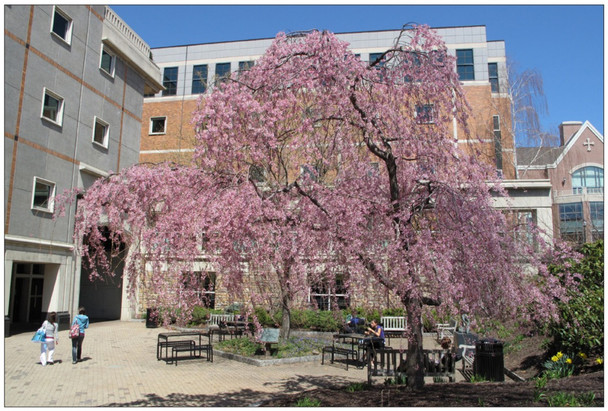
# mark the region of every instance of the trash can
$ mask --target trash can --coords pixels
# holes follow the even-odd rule
[[[158,312],[155,308],[147,308],[146,313],[146,328],[157,328],[158,326],[159,321]]]
[[[503,343],[494,339],[484,339],[476,342],[475,358],[474,363],[474,374],[484,378],[489,381],[504,381],[504,366]]]

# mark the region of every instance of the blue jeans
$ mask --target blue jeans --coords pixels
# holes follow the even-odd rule
[[[73,338],[72,341],[72,361],[75,362],[81,360],[82,348],[82,343],[84,339],[84,335],[85,334],[81,333],[78,338]]]

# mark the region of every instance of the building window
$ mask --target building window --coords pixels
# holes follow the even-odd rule
[[[221,83],[226,81],[230,74],[231,66],[230,68],[230,63],[217,63],[215,66],[215,84],[217,85]]]
[[[426,104],[422,105],[416,105],[416,113],[415,111],[416,122],[419,124],[430,124],[434,122],[434,108],[432,104]]]
[[[497,63],[488,63],[488,67],[490,86],[491,84],[491,90],[494,94],[499,92],[499,88],[498,69]]]
[[[460,49],[456,50],[457,62],[457,72],[461,81],[471,80],[475,80],[474,64],[473,55],[473,49]]]
[[[502,143],[500,123],[500,117],[496,114],[493,118],[494,147],[496,163],[496,168],[498,171],[499,176],[502,176],[503,163],[502,152]]]
[[[193,67],[192,90],[192,94],[200,94],[204,93],[207,89],[208,66],[205,64],[203,65],[196,65]]]
[[[206,307],[211,309],[215,309],[216,289],[216,274],[212,272],[207,272],[205,277],[203,281],[203,301]]]
[[[58,125],[61,126],[62,124],[64,101],[62,97],[51,91],[45,88],[44,87],[43,94],[43,104],[42,108],[41,117]]]
[[[580,169],[572,173],[572,186],[574,194],[582,194],[585,187],[588,194],[603,194],[603,186],[604,182],[603,169],[595,166],[589,166]]]
[[[54,6],[54,10],[51,25],[51,33],[52,33],[67,43],[67,44],[71,44],[72,31],[73,27],[73,22],[71,18],[56,6]]]
[[[384,53],[370,53],[369,56],[369,64],[371,65],[382,57]],[[382,67],[385,63],[385,61],[383,60],[381,60],[376,63],[376,67]]]
[[[150,120],[150,125],[149,134],[165,134],[166,132],[166,117],[152,117]]]
[[[565,240],[580,243],[584,241],[583,210],[582,203],[566,203],[559,205],[560,227],[560,234],[562,239]]]
[[[604,202],[589,202],[590,213],[591,225],[592,241],[596,241],[604,237]]]
[[[238,67],[239,72],[250,70],[253,66],[255,62],[252,60],[248,61],[241,61],[238,63],[239,67],[239,69]]]
[[[164,67],[163,81],[163,85],[165,88],[162,93],[163,96],[167,96],[176,95],[177,93],[178,67]]]
[[[108,148],[109,134],[109,124],[99,118],[95,117],[93,135],[93,143],[97,144],[105,148]]]
[[[105,72],[112,77],[114,77],[115,67],[115,55],[108,50],[105,46],[102,46],[101,56],[100,63],[100,68]]]
[[[329,311],[333,309],[344,309],[348,308],[349,303],[344,284],[344,279],[343,275],[337,275],[335,284],[331,286],[326,282],[321,282],[312,286],[309,295],[309,302],[319,310]]]
[[[55,183],[36,177],[34,177],[33,190],[31,209],[52,213],[53,211],[53,199],[55,195]]]

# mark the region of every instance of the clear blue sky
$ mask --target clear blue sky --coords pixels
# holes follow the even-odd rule
[[[581,6],[563,5],[504,5],[500,6],[478,5],[352,5],[179,5],[175,6],[157,5],[111,5],[112,9],[153,48],[180,45],[275,37],[276,33],[315,29],[325,29],[338,33],[345,32],[398,29],[404,24],[411,22],[437,27],[476,25],[486,25],[488,40],[502,40],[506,42],[507,57],[518,64],[519,69],[537,69],[543,77],[545,94],[548,102],[548,113],[540,118],[545,131],[557,134],[557,126],[563,121],[590,121],[603,135],[604,125],[604,8],[602,3]]]

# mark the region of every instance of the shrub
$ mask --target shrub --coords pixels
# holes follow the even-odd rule
[[[584,257],[581,261],[573,266],[572,271],[579,273],[583,276],[578,288],[569,293],[570,301],[559,303],[559,309],[560,320],[551,324],[548,330],[554,341],[554,349],[569,352],[603,353],[604,349],[604,309],[603,283],[604,285],[603,240],[594,243],[586,244],[580,250]],[[552,267],[553,272],[559,272],[561,267]]]
[[[295,405],[297,407],[319,407],[321,403],[320,400],[307,397],[305,397],[298,400]]]

